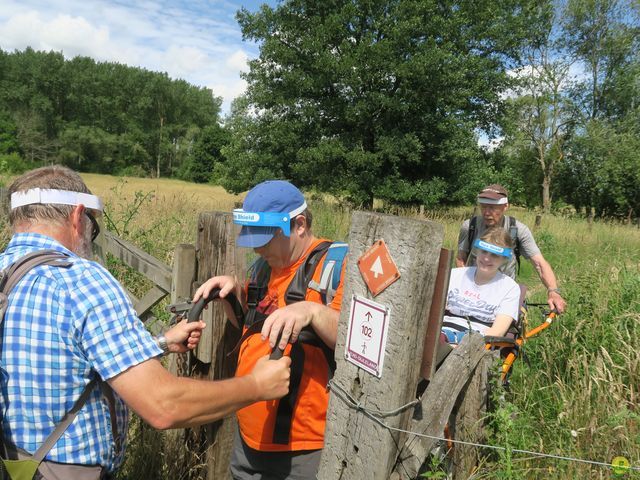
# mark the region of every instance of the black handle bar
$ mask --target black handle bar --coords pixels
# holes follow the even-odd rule
[[[188,322],[193,322],[199,319],[204,308],[209,302],[219,298],[220,288],[213,288],[207,297],[201,297],[189,311],[187,318]],[[233,292],[229,292],[224,300],[228,301],[236,317],[241,327],[244,323],[244,312],[242,306]],[[271,352],[270,359],[277,360],[283,356],[283,350],[276,345]],[[278,338],[279,343],[280,338]]]
[[[220,288],[213,288],[207,297],[201,297],[189,311],[187,316],[188,322],[193,322],[199,319],[204,308],[208,303],[218,298],[219,298]],[[236,296],[233,292],[229,292],[225,298],[223,299],[229,302],[238,321],[241,326],[244,322],[244,312],[242,307]]]

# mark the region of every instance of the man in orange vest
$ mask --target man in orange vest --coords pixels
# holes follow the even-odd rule
[[[248,286],[231,276],[212,277],[197,290],[193,301],[219,287],[221,299],[232,292],[239,298],[243,298],[246,310],[242,336],[239,349],[237,376],[250,371],[257,359],[271,351],[282,351],[292,359],[290,393],[281,400],[260,402],[238,411],[239,434],[235,439],[230,471],[235,479],[304,479],[316,477],[324,440],[325,420],[328,403],[328,382],[332,368],[342,294],[343,261],[347,246],[316,238],[311,230],[312,218],[303,195],[296,187],[286,181],[266,181],[249,190],[241,209],[234,211],[234,222],[243,225],[236,242],[239,247],[253,248],[259,257],[250,270]],[[228,304],[224,302],[230,322],[238,323]],[[336,247],[344,248],[341,258],[334,262]],[[331,287],[325,280],[334,275],[338,282]],[[332,272],[326,271],[327,264],[331,265]]]

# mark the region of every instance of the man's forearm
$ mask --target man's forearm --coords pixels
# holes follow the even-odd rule
[[[159,361],[152,359],[131,368],[109,381],[112,387],[137,414],[155,428],[162,429],[188,427],[216,421],[253,402],[259,400],[260,394],[256,380],[251,375],[218,381],[198,380],[182,377],[178,378],[166,371]]]
[[[552,268],[548,262],[543,257],[538,259],[532,259],[533,262],[540,279],[547,289],[557,289],[558,287],[556,278]]]
[[[311,325],[314,330],[324,343],[332,349],[334,349],[337,338],[338,320],[339,322],[340,313],[327,306],[319,304],[316,304],[316,310],[313,314]]]
[[[259,399],[257,385],[252,376],[247,375],[230,379],[214,381],[185,378],[178,379],[180,383],[179,388],[173,388],[173,393],[160,401],[160,408],[165,412],[167,425],[163,428],[186,428],[213,422],[227,416]]]

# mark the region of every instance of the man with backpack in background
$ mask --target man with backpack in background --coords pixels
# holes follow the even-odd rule
[[[93,480],[109,478],[122,462],[128,425],[128,406],[156,429],[187,427],[210,423],[254,401],[279,398],[288,392],[290,359],[272,361],[265,357],[257,360],[255,369],[231,380],[209,381],[175,377],[163,367],[159,357],[168,352],[184,352],[197,345],[204,323],[183,321],[159,337],[153,338],[138,318],[124,290],[105,268],[90,260],[93,242],[100,231],[95,217],[103,212],[101,200],[90,192],[78,174],[65,167],[50,166],[28,172],[12,182],[10,219],[13,235],[6,249],[0,256],[1,281],[0,310],[2,323],[0,387],[2,458],[0,477],[4,479],[6,467],[12,480],[38,478],[50,479]]]
[[[232,292],[239,298],[245,298],[246,313],[243,325],[238,325],[234,313],[225,302],[228,319],[244,330],[239,345],[237,374],[242,374],[252,368],[257,358],[270,352],[291,356],[291,386],[289,394],[278,401],[259,402],[238,411],[239,431],[236,435],[231,462],[231,474],[238,480],[312,479],[316,477],[324,441],[324,433],[329,394],[327,385],[335,366],[333,357],[343,290],[344,261],[347,250],[346,244],[316,238],[312,231],[312,217],[302,193],[288,181],[263,181],[249,191],[244,200],[242,209],[234,210],[234,222],[243,226],[236,241],[239,247],[253,248],[259,257],[249,270],[248,285],[230,276],[212,277],[197,290],[194,301],[202,296],[207,297],[212,288],[220,288],[221,299]]]
[[[520,260],[520,255],[531,261],[541,280],[547,289],[547,301],[551,309],[561,313],[565,310],[566,302],[562,297],[552,268],[540,251],[529,228],[521,222],[510,216],[504,215],[509,206],[506,188],[498,184],[493,184],[486,187],[478,194],[477,200],[482,215],[473,217],[464,221],[461,227],[458,240],[458,252],[456,260],[456,267],[470,266],[475,265],[475,258],[471,247],[476,238],[480,238],[487,228],[499,226],[509,232],[515,244],[514,251],[510,261],[501,268],[502,272],[515,280]]]

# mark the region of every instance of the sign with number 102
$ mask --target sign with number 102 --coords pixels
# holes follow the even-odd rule
[[[381,304],[357,295],[353,295],[352,299],[345,354],[347,360],[368,372],[381,377],[388,331],[390,308]]]

